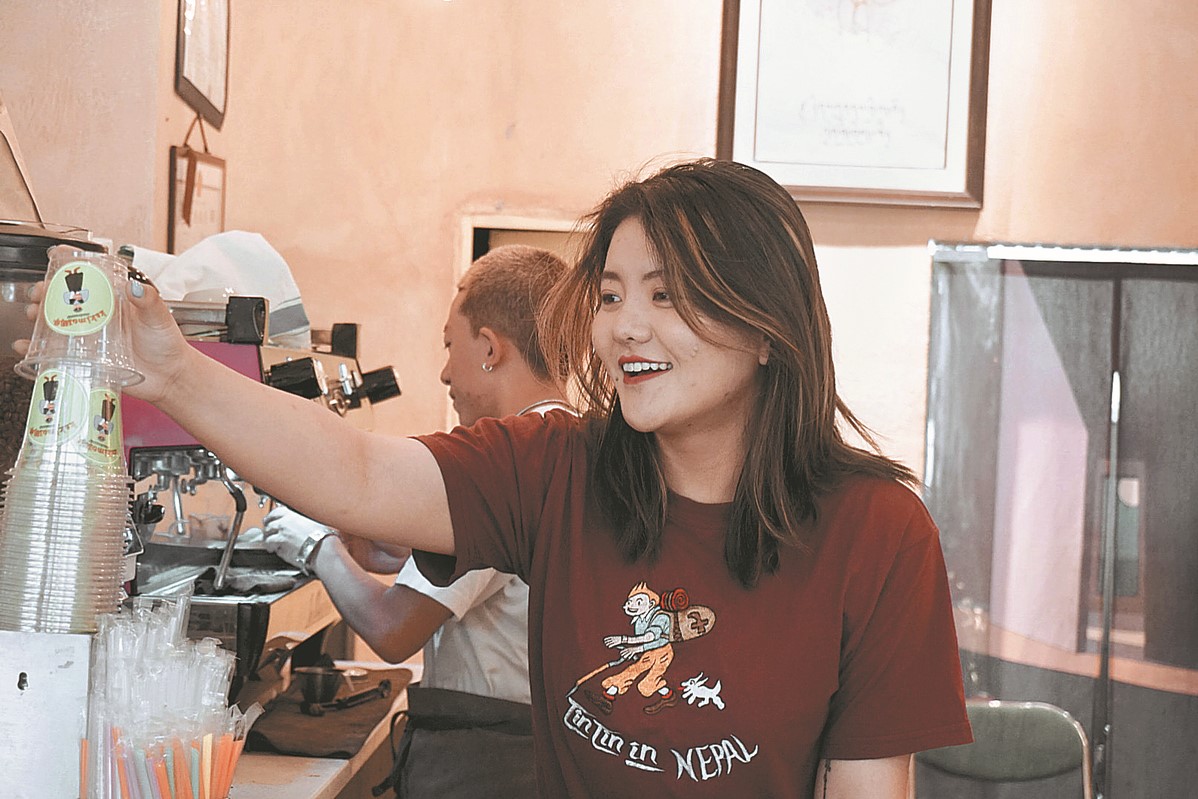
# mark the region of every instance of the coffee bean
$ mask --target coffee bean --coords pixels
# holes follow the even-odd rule
[[[23,441],[28,410],[33,388],[33,382],[15,373],[14,368],[19,359],[15,357],[0,357],[0,478],[14,464]]]

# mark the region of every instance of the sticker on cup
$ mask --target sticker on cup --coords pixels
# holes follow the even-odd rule
[[[80,436],[86,424],[88,407],[88,395],[76,379],[61,370],[51,369],[40,374],[35,383],[27,420],[26,439],[34,446],[55,445],[70,441]]]
[[[90,395],[88,418],[90,420],[87,431],[85,457],[94,462],[102,464],[110,464],[119,460],[122,454],[122,441],[120,429],[120,405],[117,393],[109,388],[100,388],[92,391]]]
[[[45,320],[54,331],[71,336],[87,335],[102,329],[113,317],[115,300],[113,289],[104,271],[90,262],[79,260],[66,265],[54,274],[47,287],[44,305]]]

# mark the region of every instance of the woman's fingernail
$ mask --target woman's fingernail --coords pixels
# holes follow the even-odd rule
[[[145,286],[139,281],[133,280],[130,285],[130,293],[136,298],[140,298],[144,296],[145,292]]]
[[[26,288],[25,293],[26,299],[32,301],[34,298],[34,292],[35,286],[31,285]]]

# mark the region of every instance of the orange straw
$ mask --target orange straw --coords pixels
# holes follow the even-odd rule
[[[226,793],[231,789],[236,768],[245,743],[245,737],[234,741],[233,753],[231,759]]]
[[[231,733],[225,733],[220,736],[217,763],[217,778],[216,783],[218,787],[212,799],[225,799],[228,793],[229,783],[231,776],[231,761],[233,742]]]
[[[119,727],[111,726],[110,730],[112,755],[115,762],[121,795],[121,799],[132,799],[128,782],[131,777],[128,773],[124,757],[124,747],[119,743],[120,733]]]
[[[180,739],[175,738],[172,743],[174,763],[176,792],[175,799],[194,799],[191,789],[190,770],[190,756],[185,750]]]
[[[221,786],[223,779],[224,753],[224,737],[222,736],[214,738],[213,744],[211,790],[210,799],[223,799],[224,795]]]
[[[204,783],[203,777],[202,752],[202,747],[200,739],[196,739],[191,742],[190,747],[197,755],[192,760],[192,766],[196,777],[195,782],[194,799],[207,799],[207,792]]]
[[[88,738],[82,738],[80,744],[80,788],[79,799],[86,799],[87,789],[87,780]]]
[[[121,795],[121,799],[131,799],[130,789],[128,783],[129,777],[126,766],[125,760],[124,747],[122,746],[119,751],[114,746],[114,758],[115,756]]]
[[[167,799],[172,796],[170,787],[169,776],[166,769],[165,759],[159,754],[154,757],[153,764],[156,780],[163,799]]]

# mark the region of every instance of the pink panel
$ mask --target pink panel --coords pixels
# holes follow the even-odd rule
[[[183,447],[200,445],[197,441],[164,413],[145,401],[122,395],[121,405],[126,462],[131,449],[146,447]],[[232,344],[217,342],[194,341],[189,343],[202,353],[257,381],[262,382],[262,371],[258,346],[251,344]]]

